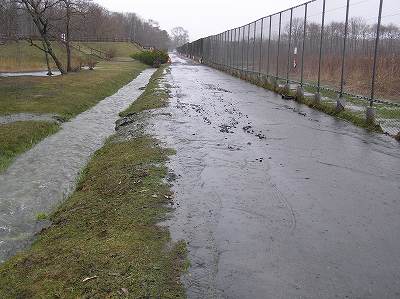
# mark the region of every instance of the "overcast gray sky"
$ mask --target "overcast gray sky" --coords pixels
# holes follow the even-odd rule
[[[97,0],[95,1],[112,11],[127,12],[134,12],[146,19],[153,19],[159,22],[160,27],[170,32],[173,27],[181,26],[188,30],[190,35],[190,39],[193,40],[239,26],[259,18],[304,2],[299,0],[249,0],[245,1],[223,0],[198,0],[194,1],[190,0],[130,0]]]

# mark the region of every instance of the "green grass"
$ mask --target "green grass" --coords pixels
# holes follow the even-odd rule
[[[127,62],[105,61],[98,64],[98,68],[93,71],[86,70],[76,73],[70,73],[64,76],[60,76],[49,78],[26,77],[10,78],[0,78],[0,115],[24,112],[41,113],[55,113],[66,119],[69,119],[93,106],[106,97],[112,95],[120,88],[131,81],[142,71],[147,67],[143,64],[135,61]]]
[[[173,151],[159,147],[154,139],[143,136],[127,142],[115,143],[111,141],[96,153],[86,169],[75,193],[60,206],[50,217],[52,226],[40,233],[32,248],[15,256],[0,267],[0,298],[117,298],[123,289],[129,291],[129,298],[183,298],[184,292],[179,277],[185,266],[185,246],[184,242],[172,243],[167,229],[156,224],[166,218],[170,209],[167,205],[172,194],[168,186],[163,180],[167,172],[164,162]],[[96,277],[90,280],[84,281],[87,277]]]
[[[31,71],[46,70],[47,68],[44,53],[40,50],[32,46],[26,41],[20,41],[18,42],[11,42],[4,45],[0,45],[0,72],[12,72]],[[66,65],[66,52],[64,47],[58,43],[53,42],[52,45],[55,52],[63,64]],[[79,65],[79,60],[86,60],[86,55],[75,50],[73,50],[73,66]],[[55,64],[52,62],[52,69],[56,70]]]
[[[52,225],[40,233],[31,248],[18,254],[0,266],[0,298],[117,298],[121,297],[138,298],[185,298],[184,290],[179,278],[189,265],[186,256],[186,246],[184,242],[172,243],[167,228],[156,225],[167,217],[171,210],[169,203],[173,194],[165,180],[167,169],[165,165],[169,155],[175,154],[173,150],[161,147],[158,140],[138,132],[139,135],[128,141],[121,141],[117,135],[109,139],[104,147],[97,151],[82,174],[76,190],[50,217]],[[149,95],[158,91],[149,85],[146,91]],[[150,116],[143,112],[142,117]]]
[[[153,74],[145,90],[139,98],[135,101],[124,111],[120,113],[120,116],[126,116],[132,113],[138,113],[142,111],[164,107],[168,104],[169,93],[168,89],[160,85],[160,80],[162,80],[163,72],[169,65],[163,65]]]
[[[13,161],[17,155],[22,153],[46,137],[58,131],[60,125],[54,123],[31,121],[24,122],[15,122],[10,124],[0,125],[0,172],[4,171]]]
[[[27,41],[20,41],[18,42],[10,42],[4,45],[0,45],[0,72],[14,72],[33,71],[46,70],[47,68],[44,53],[40,50],[32,46]],[[73,46],[81,45],[81,51],[72,48],[72,59],[73,68],[79,66],[80,62],[86,62],[91,51],[88,47],[90,47],[105,52],[112,51],[116,57],[129,57],[140,50],[136,45],[126,42],[72,42]],[[52,45],[55,52],[65,67],[66,64],[66,51],[64,46],[57,42],[53,42]],[[50,58],[52,69],[56,71],[56,67],[51,58]],[[40,42],[37,42],[40,46]]]
[[[135,61],[125,62],[105,61],[100,63],[94,71],[87,70],[51,78],[31,77],[0,78],[0,115],[12,114],[24,112],[29,113],[47,113],[56,114],[67,120],[90,108],[108,96],[112,95],[120,88],[131,81],[142,71],[147,67],[143,64]],[[17,155],[22,153],[47,136],[55,132],[54,125],[41,123],[31,126],[29,121],[25,123],[15,123],[0,127],[1,144],[0,171],[6,169]]]
[[[131,43],[125,42],[77,42],[73,44],[81,45],[82,49],[86,48],[89,52],[90,54],[90,49],[87,47],[90,47],[103,52],[107,52],[111,50],[112,50],[116,57],[128,57],[133,54],[140,51],[140,49],[135,45]]]

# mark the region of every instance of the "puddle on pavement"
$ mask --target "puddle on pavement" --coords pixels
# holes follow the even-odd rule
[[[44,140],[29,151],[19,156],[16,160],[4,173],[0,174],[0,261],[4,261],[8,257],[31,242],[33,234],[41,228],[36,222],[37,214],[50,211],[73,191],[78,176],[92,154],[103,145],[106,138],[114,133],[115,122],[118,118],[118,113],[127,108],[143,91],[138,88],[147,84],[154,70],[148,68],[130,83],[122,88],[115,94],[105,99],[89,110],[82,113],[70,121],[62,124],[62,130]]]

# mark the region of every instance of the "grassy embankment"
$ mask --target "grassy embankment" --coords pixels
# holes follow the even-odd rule
[[[134,44],[126,42],[78,42],[73,44],[78,45],[80,45],[84,51],[90,53],[90,48],[93,48],[99,50],[103,52],[110,52],[116,57],[129,57],[134,53],[139,51],[139,49]]]
[[[4,45],[0,45],[0,72],[24,72],[46,70],[47,68],[45,57],[42,51],[32,46],[26,41],[21,41],[17,42],[9,42]],[[53,44],[53,48],[60,60],[65,65],[66,63],[66,55],[65,48],[58,43],[54,42]],[[85,60],[85,54],[75,50],[72,51],[73,62],[73,66],[79,65],[79,62]],[[51,62],[52,69],[56,70],[55,64]]]
[[[172,243],[167,229],[156,225],[159,221],[165,219],[171,208],[167,207],[173,194],[164,179],[168,173],[165,163],[173,151],[161,147],[156,139],[139,132],[135,138],[121,141],[119,136],[112,136],[103,148],[96,152],[82,175],[76,191],[50,216],[51,226],[40,233],[32,247],[24,252],[18,254],[0,267],[0,298],[115,298],[119,297],[140,298],[184,298],[184,291],[179,279],[181,273],[188,264],[185,260],[186,248],[184,242]],[[148,117],[144,107],[161,107],[167,104],[166,92],[160,94],[157,82],[162,73],[162,69],[152,77],[152,83],[148,85],[144,96],[140,98],[141,106],[130,106],[129,113],[139,113],[138,117]],[[146,104],[151,98],[152,104]]]
[[[46,70],[47,68],[45,57],[42,51],[32,46],[27,41],[21,41],[17,42],[9,42],[4,45],[0,45],[0,72],[24,72]],[[72,44],[75,48],[72,49],[72,62],[73,68],[85,62],[91,52],[90,47],[104,52],[108,52],[112,53],[117,57],[128,57],[139,50],[134,44],[126,42],[73,42]],[[53,47],[55,52],[63,64],[66,65],[66,54],[65,47],[58,43],[54,42]],[[51,61],[52,70],[56,70],[55,64]],[[76,50],[77,46],[81,46],[81,51]]]
[[[120,88],[136,77],[140,72],[146,68],[144,64],[134,61],[126,62],[102,61],[94,71],[85,70],[75,73],[69,73],[68,75],[49,78],[45,77],[20,77],[0,78],[0,115],[20,113],[48,113],[57,114],[65,121],[90,108],[106,97],[112,95]],[[2,138],[0,145],[0,171],[4,170],[13,160],[16,156],[29,148],[47,136],[54,133],[57,128],[56,124],[37,122],[25,122],[23,123],[12,123],[5,125],[0,125],[0,134]]]

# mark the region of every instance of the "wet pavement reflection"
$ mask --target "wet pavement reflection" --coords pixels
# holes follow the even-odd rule
[[[174,173],[175,211],[167,223],[175,240],[187,240],[191,267],[184,280],[189,298],[394,298],[400,296],[400,146],[389,137],[373,134],[292,101],[285,101],[275,94],[208,67],[197,64],[173,55],[173,63],[165,79],[172,92],[170,107],[155,112],[148,130],[178,152],[171,159],[169,166]]]

